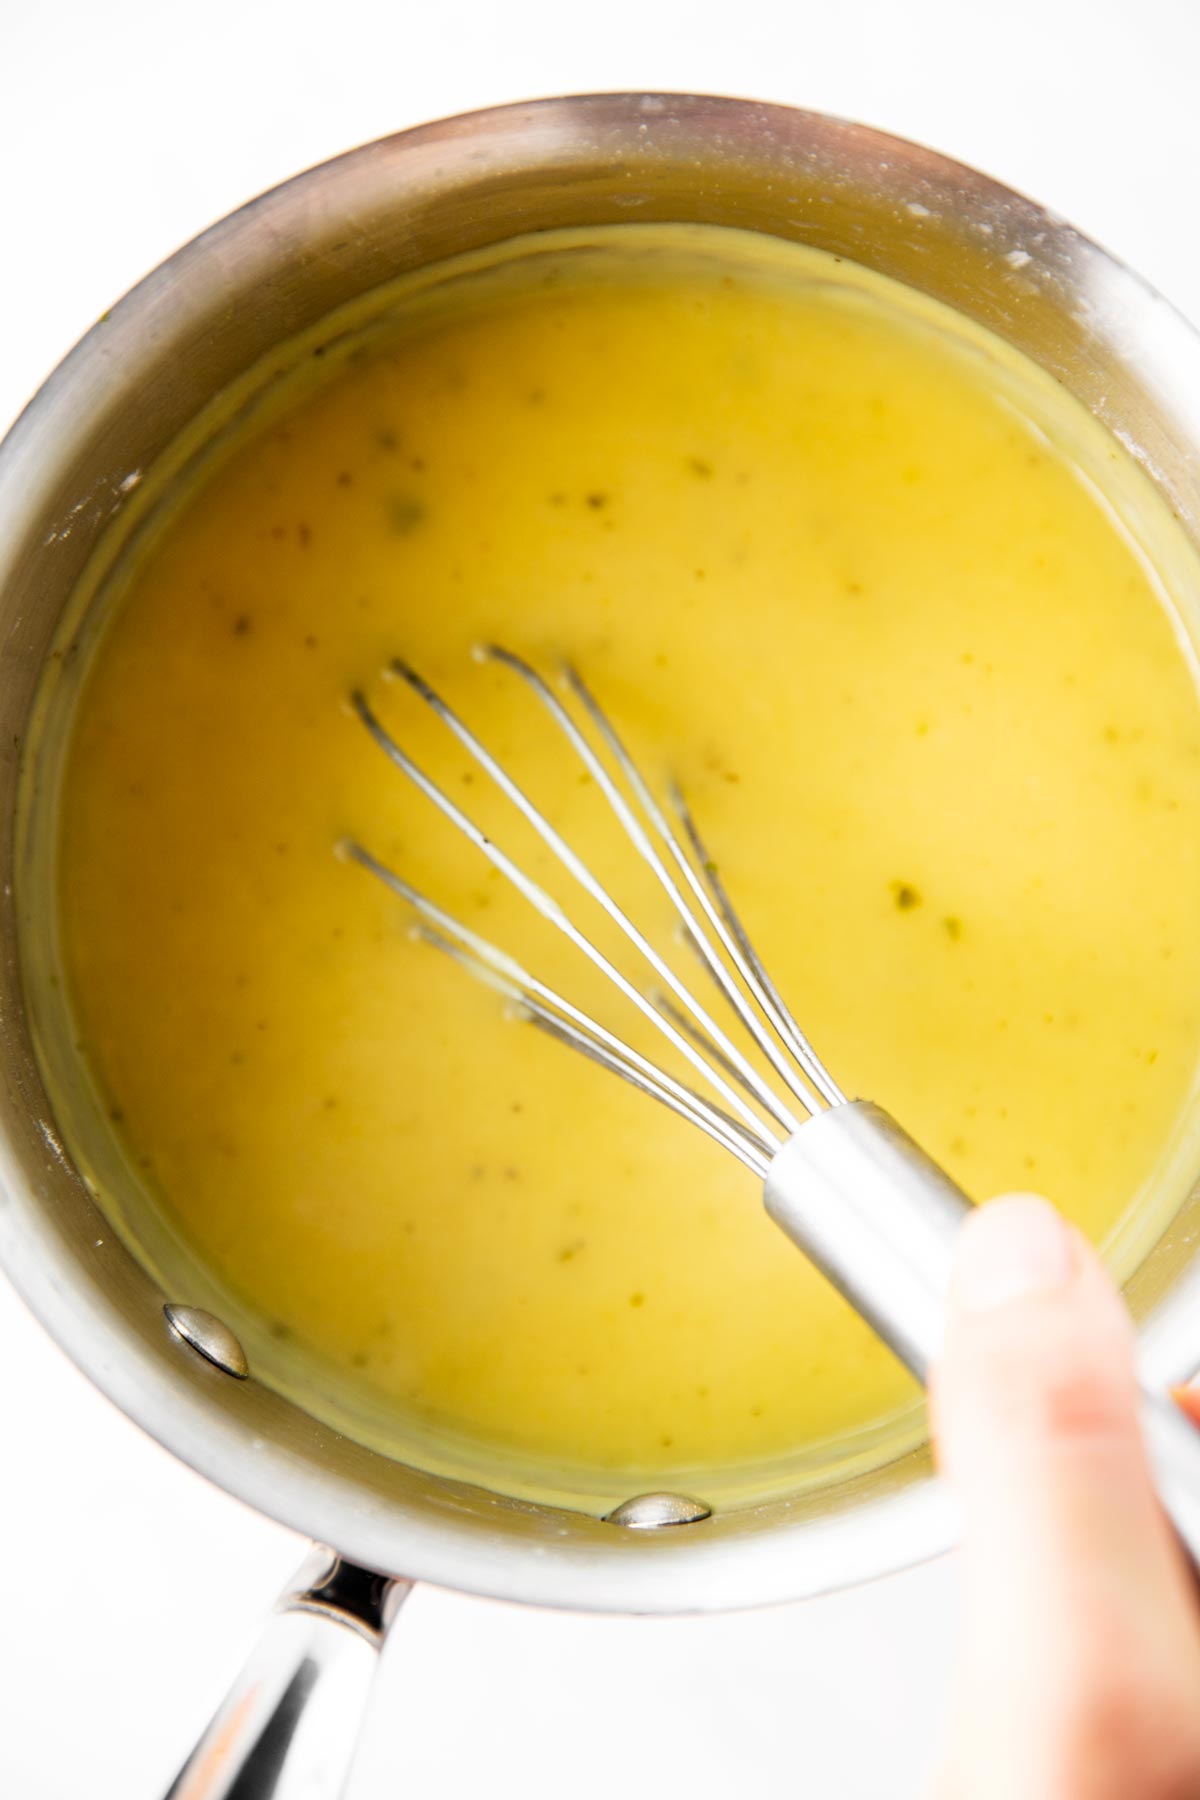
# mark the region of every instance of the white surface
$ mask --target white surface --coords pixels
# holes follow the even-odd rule
[[[0,423],[7,421],[71,342],[134,279],[215,217],[304,165],[418,119],[532,94],[611,88],[691,88],[749,94],[846,114],[928,142],[1036,195],[1119,252],[1194,317],[1200,317],[1200,247],[1193,229],[1200,132],[1193,79],[1200,59],[1200,9],[1187,0],[1020,0],[989,8],[954,0],[612,1],[598,6],[490,0],[212,0],[186,9],[163,0],[0,0]],[[540,1615],[427,1590],[415,1595],[388,1652],[352,1800],[407,1794],[442,1800],[480,1787],[501,1799],[637,1800],[658,1791],[704,1800],[752,1791],[827,1800],[899,1800],[919,1794],[951,1655],[953,1570],[945,1564],[805,1607],[711,1621],[637,1622]],[[301,1553],[299,1542],[189,1475],[96,1396],[0,1287],[0,1404],[5,1428],[0,1524],[5,1550],[0,1602],[0,1793],[12,1800],[154,1800]]]

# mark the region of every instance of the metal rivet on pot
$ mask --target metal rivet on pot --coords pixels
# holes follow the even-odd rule
[[[247,1379],[249,1367],[244,1350],[234,1333],[216,1316],[204,1309],[185,1305],[166,1304],[163,1309],[168,1325],[180,1340],[223,1372],[238,1379]]]
[[[666,1492],[650,1492],[635,1496],[623,1502],[605,1516],[607,1522],[633,1529],[649,1530],[694,1523],[711,1516],[711,1508],[702,1502],[688,1496]]]

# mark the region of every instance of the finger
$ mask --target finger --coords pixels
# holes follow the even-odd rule
[[[977,1701],[974,1730],[994,1733],[994,1766],[1023,1757],[1023,1767],[1005,1769],[1009,1793],[1120,1794],[1120,1785],[1071,1785],[1134,1779],[1120,1757],[1137,1758],[1138,1792],[1154,1794],[1155,1767],[1185,1755],[1200,1771],[1200,1732],[1188,1722],[1180,1736],[1175,1717],[1200,1681],[1200,1628],[1182,1557],[1158,1504],[1140,1435],[1131,1324],[1095,1252],[1042,1199],[1016,1195],[981,1209],[961,1231],[943,1352],[933,1388],[934,1415],[940,1459],[959,1496],[964,1518],[967,1682]],[[1044,1769],[1052,1764],[1059,1787],[1043,1786]]]
[[[1081,1563],[1084,1545],[1114,1549],[1136,1531],[1137,1554],[1159,1560],[1166,1542],[1151,1486],[1138,1422],[1130,1327],[1122,1305],[1091,1252],[1046,1202],[1032,1196],[1015,1196],[979,1210],[962,1231],[951,1292],[945,1345],[935,1385],[940,1457],[960,1496],[969,1532],[984,1534],[993,1548],[988,1564],[995,1570],[997,1553],[1012,1554],[1018,1568],[995,1573],[998,1584],[1028,1569],[1032,1558],[1055,1582]]]

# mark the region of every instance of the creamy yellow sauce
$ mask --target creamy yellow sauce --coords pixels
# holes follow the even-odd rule
[[[1200,718],[1192,672],[1149,572],[1046,423],[1055,406],[1101,457],[1124,458],[1031,375],[1027,409],[1012,359],[954,343],[883,284],[777,245],[768,266],[735,234],[659,231],[657,261],[631,231],[611,233],[607,255],[541,257],[535,274],[403,327],[355,357],[331,356],[317,386],[227,454],[107,599],[111,617],[78,702],[62,791],[58,881],[63,958],[76,1027],[113,1130],[152,1199],[229,1294],[269,1376],[286,1383],[289,1353],[305,1360],[314,1408],[506,1487],[625,1493],[630,1475],[815,1467],[912,1403],[908,1379],[762,1214],[753,1177],[684,1124],[527,1028],[445,959],[409,939],[404,907],[333,851],[348,832],[622,1029],[629,1022],[373,748],[345,699],[361,683],[408,747],[525,855],[528,846],[436,723],[378,672],[398,652],[440,686],[669,944],[671,922],[520,687],[468,655],[480,639],[580,665],[652,773],[678,772],[756,946],[829,1066],[848,1089],[885,1102],[976,1195],[1035,1185],[1103,1239],[1152,1180],[1192,1093],[1200,1019]]]

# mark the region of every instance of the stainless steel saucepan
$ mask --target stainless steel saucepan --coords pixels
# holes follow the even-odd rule
[[[335,1432],[246,1373],[232,1332],[193,1310],[189,1292],[164,1292],[111,1231],[65,1149],[35,1062],[18,964],[22,890],[15,824],[20,763],[34,694],[64,608],[100,539],[135,499],[139,483],[208,403],[274,348],[397,275],[541,228],[681,219],[744,227],[813,245],[873,267],[957,308],[1041,363],[1122,439],[1200,543],[1200,341],[1166,303],[1074,229],[984,177],[907,143],[826,117],[730,99],[629,94],[546,100],[434,123],[367,146],[294,179],[216,225],[150,275],[93,328],[46,383],[0,448],[0,1065],[0,1259],[43,1325],[104,1392],[160,1442],[224,1488],[338,1553],[319,1554],[281,1606],[259,1652],[172,1792],[189,1800],[258,1796],[337,1793],[382,1634],[412,1578],[538,1604],[647,1613],[721,1609],[808,1596],[900,1568],[946,1547],[953,1527],[924,1450],[817,1490],[709,1513],[675,1495],[643,1497],[608,1520],[513,1500],[408,1468]],[[1200,1172],[1200,1143],[1178,1146],[1175,1219],[1128,1284],[1150,1382],[1182,1380],[1200,1360],[1200,1210],[1188,1170]]]

